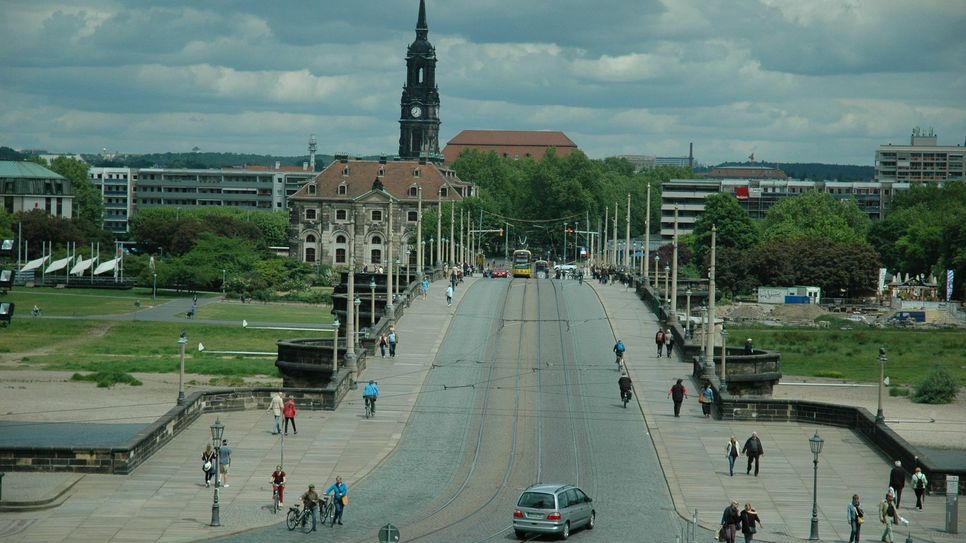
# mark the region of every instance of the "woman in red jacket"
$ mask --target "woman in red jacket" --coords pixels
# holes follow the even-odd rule
[[[295,423],[296,408],[294,400],[290,397],[285,403],[283,409],[283,413],[285,421],[284,424],[284,431],[285,435],[288,435],[288,430],[289,422],[291,421],[293,432],[297,436],[297,431]]]

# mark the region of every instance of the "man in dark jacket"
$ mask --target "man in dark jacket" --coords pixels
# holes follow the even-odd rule
[[[621,397],[622,402],[624,399],[632,389],[632,381],[629,377],[626,372],[622,372],[618,381]]]
[[[748,461],[746,473],[750,475],[752,464],[754,462],[755,477],[759,472],[759,458],[763,453],[763,448],[756,432],[753,432],[746,442],[741,452],[747,456]]]
[[[895,490],[895,507],[897,508],[900,506],[901,496],[905,483],[905,472],[902,467],[901,462],[902,461],[896,460],[890,473],[889,486]]]
[[[741,523],[741,519],[737,501],[732,501],[730,505],[724,510],[721,521],[721,532],[722,538],[725,543],[735,543],[736,534]]]
[[[672,399],[674,406],[674,416],[679,417],[681,405],[684,399],[687,398],[687,391],[685,387],[682,383],[683,379],[677,379],[676,383],[670,389],[668,395]]]

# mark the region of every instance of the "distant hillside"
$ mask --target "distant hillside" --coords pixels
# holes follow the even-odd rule
[[[784,171],[789,177],[799,179],[846,181],[870,181],[874,179],[875,170],[873,166],[844,165],[817,163],[785,163],[745,162],[725,162],[718,166],[761,166],[778,168]]]
[[[200,169],[238,167],[247,165],[274,166],[277,162],[284,166],[300,166],[309,161],[308,155],[298,156],[279,156],[233,153],[189,152],[187,153],[157,153],[119,156],[112,159],[106,159],[99,155],[83,155],[84,159],[93,166],[104,167],[121,167],[144,168],[154,167],[169,168],[183,168]],[[332,161],[332,155],[316,155],[316,170],[319,171]]]

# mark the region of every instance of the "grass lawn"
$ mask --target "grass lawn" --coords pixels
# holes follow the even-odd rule
[[[282,322],[308,324],[315,326],[332,323],[335,317],[331,313],[331,306],[298,304],[290,303],[286,304],[236,303],[223,303],[219,302],[205,305],[199,309],[196,319],[201,320],[236,320],[240,322],[244,319],[251,321],[272,322]]]
[[[276,352],[276,341],[283,338],[312,337],[326,337],[331,333],[291,332],[276,330],[254,330],[231,326],[209,325],[197,322],[187,323],[173,323],[138,321],[55,321],[28,318],[15,320],[15,325],[0,331],[0,352],[24,353],[39,350],[23,359],[29,365],[41,365],[47,369],[125,372],[178,372],[180,353],[178,341],[181,330],[187,331],[186,360],[187,372],[242,376],[263,374],[275,375],[274,356],[257,358],[241,356],[198,353],[197,348],[199,341],[209,350],[223,350]]]
[[[65,289],[47,288],[15,288],[9,292],[5,299],[16,303],[15,319],[29,318],[32,308],[36,305],[41,308],[44,316],[82,316],[124,314],[135,311],[134,301],[139,301],[142,309],[152,306],[151,290],[139,288],[124,290],[90,289],[78,288]],[[159,291],[157,303],[177,298],[189,298],[189,294],[170,291]],[[211,293],[200,293],[200,297],[216,296]]]
[[[886,346],[888,361],[884,372],[893,384],[917,384],[931,367],[944,367],[958,379],[961,386],[966,386],[966,334],[961,330],[906,330],[867,328],[848,330],[802,328],[729,327],[729,346],[742,346],[746,338],[753,338],[755,347],[781,352],[781,368],[783,374],[791,375],[814,376],[829,372],[839,372],[844,379],[854,381],[877,382],[879,373],[878,352],[879,346]]]

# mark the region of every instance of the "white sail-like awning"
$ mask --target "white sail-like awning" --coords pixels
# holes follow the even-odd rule
[[[40,268],[49,258],[49,256],[44,256],[44,257],[27,262],[24,266],[20,271],[25,272]]]
[[[53,262],[46,268],[45,273],[49,273],[61,270],[69,266],[71,261],[74,257],[67,257]]]
[[[114,272],[118,267],[120,260],[119,258],[117,258],[101,263],[94,271],[94,275],[99,275],[108,272]]]
[[[81,256],[71,269],[70,274],[79,276],[82,275],[90,268],[97,257],[85,260]]]

